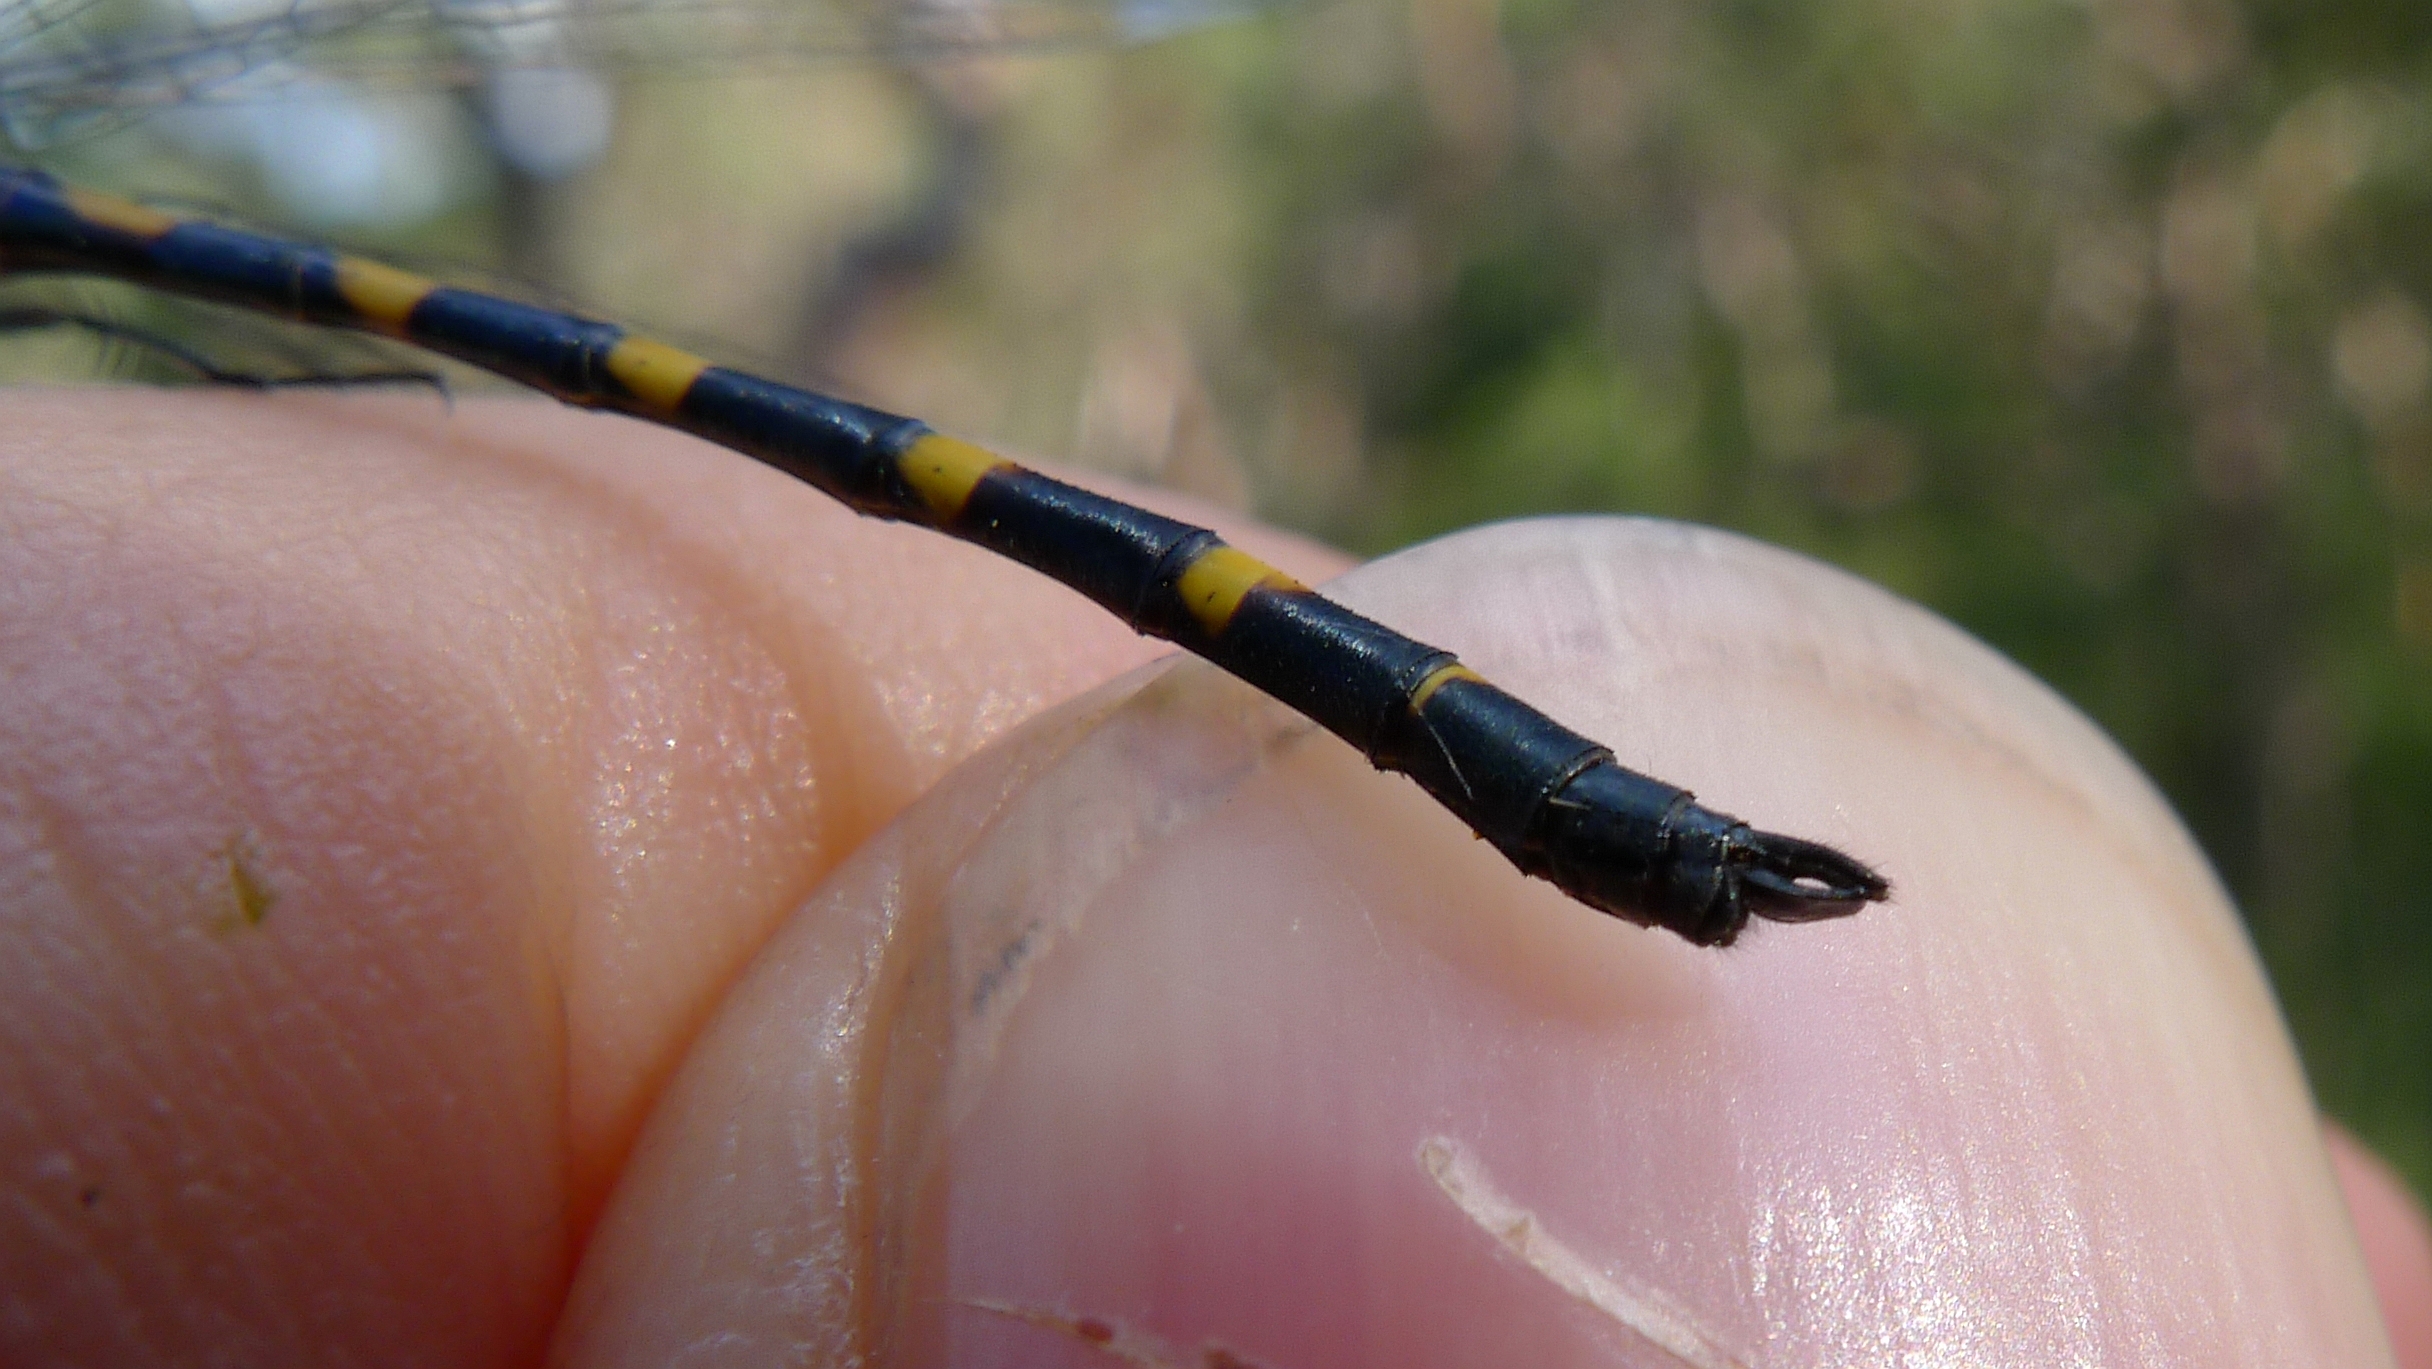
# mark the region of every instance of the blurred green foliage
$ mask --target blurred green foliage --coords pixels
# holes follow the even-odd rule
[[[2432,12],[2400,0],[1807,0],[1312,0],[1312,6],[1136,54],[632,85],[607,162],[581,179],[542,186],[485,163],[422,225],[346,228],[339,237],[513,272],[542,290],[1044,455],[1167,479],[1373,552],[1487,518],[1562,510],[1635,510],[1725,525],[1847,565],[1943,612],[2048,679],[2122,741],[2184,813],[2248,915],[2325,1106],[2432,1192],[2432,322]],[[136,134],[55,157],[60,170],[128,190],[215,199],[278,221],[265,176],[164,151]]]
[[[1249,109],[1271,174],[1261,328],[1322,354],[1321,373],[1347,375],[1367,467],[1320,525],[1377,548],[1489,517],[1554,509],[1634,509],[1731,526],[1847,565],[1944,612],[2049,680],[2119,738],[2175,800],[2247,912],[2326,1106],[2432,1188],[2432,362],[2431,112],[2424,82],[2432,18],[2404,4],[2236,6],[2202,0],[1736,3],[1412,0],[1395,74],[1339,91],[1287,65]]]

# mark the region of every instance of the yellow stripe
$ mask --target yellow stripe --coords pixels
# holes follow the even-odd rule
[[[437,286],[423,277],[360,258],[340,257],[333,264],[336,288],[341,296],[364,320],[393,332],[403,332],[415,307]]]
[[[619,341],[606,358],[607,371],[623,386],[648,405],[663,412],[676,412],[696,378],[710,365],[705,360],[675,348],[649,339],[628,336]]]
[[[1011,461],[972,444],[931,432],[916,440],[898,459],[899,472],[930,509],[940,525],[952,522],[961,512],[979,481],[993,470],[1013,466]]]
[[[176,226],[179,221],[174,216],[117,197],[72,187],[65,187],[63,192],[72,210],[83,219],[108,229],[146,239],[157,238]]]
[[[1484,684],[1484,678],[1464,665],[1454,662],[1438,668],[1423,679],[1412,692],[1409,703],[1410,710],[1415,713],[1423,709],[1432,696],[1446,684],[1458,680]]]
[[[1305,591],[1307,587],[1286,574],[1233,547],[1219,542],[1194,560],[1180,575],[1176,587],[1186,607],[1210,635],[1222,634],[1250,590],[1263,588],[1280,591]]]

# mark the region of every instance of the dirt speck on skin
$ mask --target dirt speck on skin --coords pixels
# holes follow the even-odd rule
[[[261,926],[278,900],[277,891],[262,870],[262,860],[258,845],[248,833],[233,838],[216,853],[221,865],[220,882],[224,888],[231,930]]]

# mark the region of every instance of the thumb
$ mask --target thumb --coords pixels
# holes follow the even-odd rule
[[[1523,879],[1405,784],[1205,668],[1176,668],[1127,698],[1098,695],[967,766],[848,864],[774,942],[664,1097],[585,1260],[556,1351],[564,1363],[759,1361],[1190,1365],[2144,1363],[2383,1365],[2389,1356],[2297,1067],[2255,961],[2212,875],[2151,788],[2081,717],[1948,625],[1828,569],[1722,535],[1651,523],[1573,522],[1489,529],[1359,571],[1340,588],[1352,604],[1441,645],[1646,768],[1761,826],[1843,845],[1894,879],[1893,902],[1831,925],[1763,928],[1721,953],[1615,923]]]

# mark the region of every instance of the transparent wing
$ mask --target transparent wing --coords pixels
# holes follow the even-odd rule
[[[910,61],[973,52],[1140,43],[1248,12],[1259,0],[0,0],[0,129],[21,148],[38,147],[154,107],[265,96],[309,74],[379,85],[462,85],[510,68],[739,67],[807,57]]]

